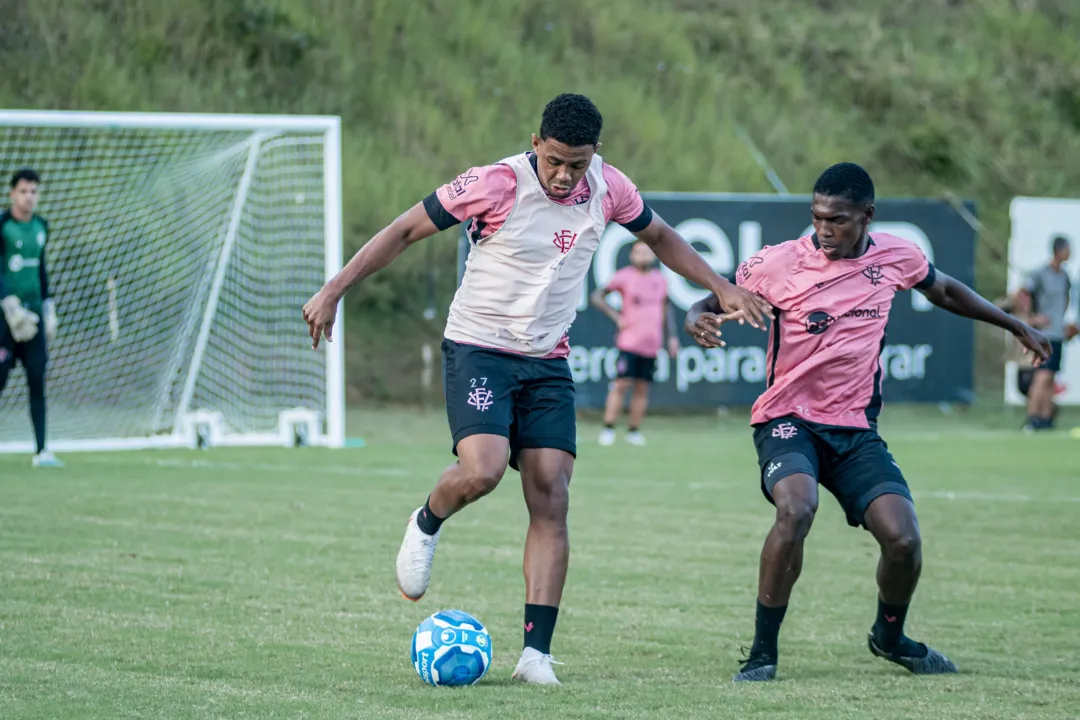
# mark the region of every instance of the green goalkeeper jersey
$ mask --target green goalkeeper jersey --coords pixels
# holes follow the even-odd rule
[[[45,249],[48,238],[48,227],[46,221],[36,214],[27,222],[19,222],[6,210],[0,216],[0,291],[5,297],[12,294],[16,295],[28,310],[41,314],[43,301],[49,297],[45,260]]]

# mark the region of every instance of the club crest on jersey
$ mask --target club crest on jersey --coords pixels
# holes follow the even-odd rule
[[[863,269],[862,273],[870,282],[873,286],[877,286],[883,278],[884,273],[881,265],[871,265]]]
[[[784,422],[775,426],[772,431],[772,436],[785,440],[788,440],[794,437],[798,434],[798,430],[796,426],[788,422]]]
[[[42,230],[37,233],[36,239],[39,246],[40,247],[44,246],[46,239],[46,235]]]
[[[572,232],[569,229],[555,232],[554,245],[559,249],[561,253],[565,254],[570,251],[576,242],[577,234]]]

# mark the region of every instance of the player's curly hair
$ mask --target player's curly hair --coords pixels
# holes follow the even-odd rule
[[[874,184],[866,170],[857,164],[848,162],[842,162],[834,165],[825,170],[819,177],[814,186],[813,193],[829,197],[838,197],[843,198],[860,207],[865,208],[874,203],[875,197]]]
[[[543,112],[539,135],[542,140],[553,139],[572,147],[598,144],[603,122],[601,114],[593,102],[583,95],[565,93],[557,96],[547,104]]]

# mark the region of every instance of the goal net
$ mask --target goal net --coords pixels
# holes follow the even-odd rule
[[[190,446],[198,444],[247,445],[306,443],[339,446],[344,442],[344,384],[340,316],[334,343],[313,353],[301,314],[302,305],[341,264],[341,233],[339,119],[331,117],[0,111],[0,151],[6,182],[17,168],[32,167],[42,176],[38,212],[50,224],[46,256],[50,291],[57,308],[60,329],[51,345],[47,378],[49,447],[55,451]],[[24,372],[16,367],[0,400],[0,452],[28,452],[33,446]]]

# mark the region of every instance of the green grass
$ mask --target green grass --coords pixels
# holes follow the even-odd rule
[[[757,555],[772,516],[757,487],[756,469],[744,419],[656,419],[647,449],[595,447],[595,425],[585,424],[572,493],[570,575],[554,646],[564,687],[546,690],[509,684],[521,641],[521,550],[526,518],[515,473],[495,493],[448,523],[441,539],[431,590],[418,606],[401,600],[394,585],[393,560],[406,517],[423,499],[448,457],[445,423],[438,413],[365,412],[351,418],[370,444],[358,450],[265,450],[71,455],[61,471],[31,471],[22,457],[0,459],[0,718],[260,718],[803,718],[1074,718],[1080,705],[1080,610],[1077,444],[1063,433],[1025,438],[1000,419],[936,418],[923,411],[889,408],[884,431],[916,494],[925,541],[925,571],[909,623],[909,632],[946,652],[962,669],[957,677],[917,678],[868,655],[864,637],[874,615],[875,548],[867,533],[850,529],[827,495],[810,538],[804,572],[782,633],[781,682],[749,688],[729,684],[742,646],[751,641]],[[408,662],[408,644],[417,623],[430,612],[451,606],[466,609],[486,623],[493,637],[495,665],[478,687],[455,690],[423,687]]]

